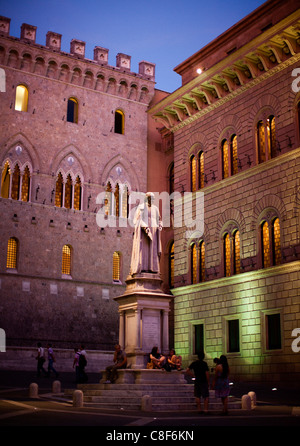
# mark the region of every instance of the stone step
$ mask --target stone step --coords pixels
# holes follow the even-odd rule
[[[141,410],[142,398],[145,394],[151,396],[152,400],[152,411],[191,411],[196,410],[196,404],[194,394],[194,385],[177,386],[175,391],[174,386],[170,387],[166,385],[160,386],[137,384],[130,385],[128,384],[86,384],[77,386],[83,391],[84,397],[84,406],[89,407],[112,410]],[[209,410],[217,411],[222,409],[222,404],[220,399],[215,397],[215,390],[209,390]],[[229,409],[241,409],[241,401],[233,397],[229,397],[228,405]],[[74,389],[66,389],[65,394],[71,399]]]
[[[94,408],[113,410],[133,410],[141,411],[141,401],[121,401],[115,402],[111,401],[105,402],[98,402],[93,401],[89,402],[84,402],[85,407]],[[177,411],[196,411],[197,407],[194,400],[189,402],[185,401],[179,402],[152,402],[152,411],[170,411],[168,412]],[[209,411],[222,411],[222,406],[221,402],[209,402]],[[228,406],[228,410],[234,410],[241,409],[241,405],[240,401],[229,401]]]

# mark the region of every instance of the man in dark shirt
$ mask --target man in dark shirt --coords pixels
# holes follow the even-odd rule
[[[205,358],[204,352],[199,352],[198,356],[198,360],[195,361],[187,368],[186,373],[190,375],[195,377],[194,390],[194,395],[195,395],[198,412],[201,413],[201,396],[204,400],[204,413],[208,413],[209,393],[209,371],[207,363],[204,360],[204,356]]]

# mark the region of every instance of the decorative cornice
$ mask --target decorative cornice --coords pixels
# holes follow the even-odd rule
[[[298,10],[275,26],[269,29],[256,38],[205,71],[152,107],[148,112],[156,120],[160,122],[171,131],[174,132],[188,125],[261,83],[290,66],[298,62],[300,57],[300,23]]]
[[[265,268],[254,271],[250,271],[234,275],[235,276],[225,277],[195,284],[191,285],[187,285],[179,287],[173,288],[171,291],[174,297],[178,298],[183,297],[188,294],[198,294],[212,288],[216,289],[217,288],[226,287],[235,285],[239,285],[244,283],[248,284],[252,281],[277,276],[281,274],[299,273],[300,260],[276,266],[273,266],[269,268]]]

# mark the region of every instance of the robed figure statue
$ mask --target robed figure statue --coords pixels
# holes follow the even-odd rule
[[[154,198],[154,193],[148,192],[143,203],[138,206],[133,219],[134,229],[134,235],[132,253],[130,271],[130,275],[138,274],[143,272],[158,273],[160,272],[160,267],[159,265],[161,253],[161,240],[160,233],[162,229],[162,224],[158,208],[153,204]]]

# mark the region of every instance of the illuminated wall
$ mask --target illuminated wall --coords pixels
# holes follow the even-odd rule
[[[299,382],[300,370],[300,354],[292,351],[293,329],[300,327],[299,287],[300,283],[300,198],[299,172],[300,168],[300,89],[295,87],[295,74],[300,62],[300,44],[296,30],[300,19],[299,12],[293,2],[288,0],[283,7],[268,2],[175,68],[182,77],[182,87],[150,109],[152,117],[174,134],[174,189],[180,193],[192,192],[194,197],[191,215],[193,219],[204,217],[204,232],[200,233],[184,226],[174,228],[174,300],[175,350],[184,357],[185,366],[195,358],[198,350],[203,348],[211,368],[214,357],[227,354],[233,379],[276,380],[292,379]],[[204,193],[204,207],[202,215],[197,214],[196,195]],[[200,246],[205,246],[205,268]]]

